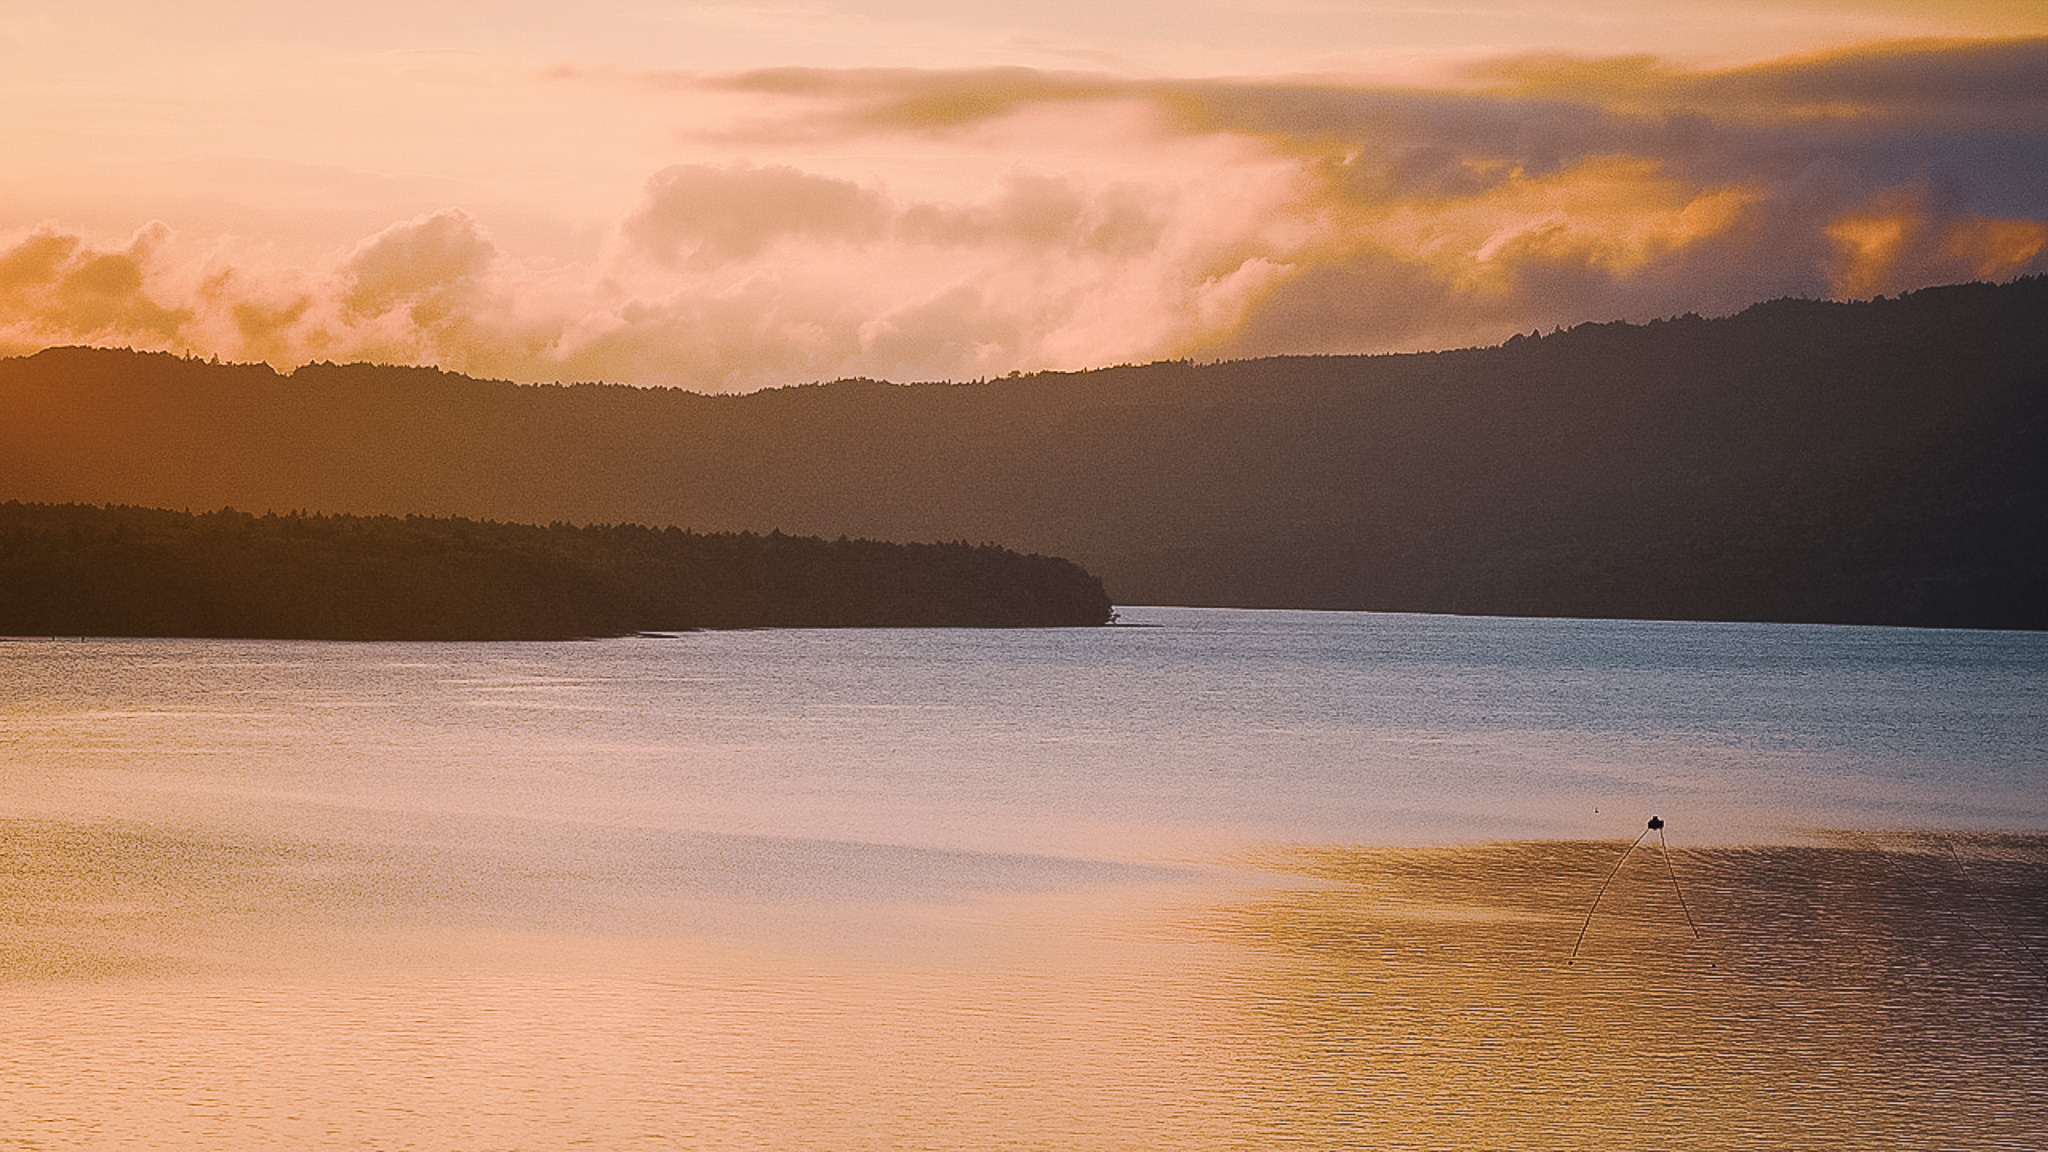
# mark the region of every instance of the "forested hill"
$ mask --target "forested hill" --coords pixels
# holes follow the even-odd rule
[[[705,628],[1097,625],[1112,615],[1100,582],[1068,561],[961,543],[908,545],[753,534],[704,535],[631,526],[547,528],[456,519],[250,514],[227,510],[198,515],[141,508],[31,505],[0,503],[0,635],[112,635],[362,639],[543,639]]]
[[[2048,627],[2048,279],[1963,285],[1856,304],[1777,300],[1728,318],[1589,325],[1489,348],[1427,354],[1160,364],[952,385],[849,381],[722,397],[601,385],[514,386],[416,369],[313,365],[283,377],[262,366],[219,366],[162,355],[62,349],[0,363],[0,499],[455,515],[522,521],[627,522],[901,540],[966,539],[1075,558],[1121,602],[1321,607],[1522,614]]]

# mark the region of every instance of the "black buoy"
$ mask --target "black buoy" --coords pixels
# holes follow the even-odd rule
[[[1660,815],[1653,815],[1649,819],[1645,830],[1629,845],[1601,885],[1587,913],[1567,963],[1573,963],[1590,926],[1591,920],[1604,894],[1633,851],[1651,831],[1659,832],[1659,848],[1674,890],[1695,939],[1699,939],[1699,932],[1679,887],[1671,864],[1669,850],[1664,841],[1662,830],[1665,824]]]
[[[1699,930],[1691,915],[1689,907],[1679,886],[1672,863],[1669,850],[1664,838],[1662,830],[1664,823],[1660,816],[1654,815],[1648,821],[1648,829],[1659,831],[1659,852],[1663,858],[1672,887],[1695,939],[1699,938]]]

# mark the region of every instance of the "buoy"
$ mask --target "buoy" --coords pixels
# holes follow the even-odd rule
[[[1567,963],[1574,963],[1601,898],[1631,853],[1652,830],[1658,832],[1660,849],[1675,894],[1695,939],[1699,939],[1699,932],[1678,884],[1662,831],[1665,824],[1660,815],[1651,815],[1645,830],[1630,844],[1605,879],[1588,911]]]

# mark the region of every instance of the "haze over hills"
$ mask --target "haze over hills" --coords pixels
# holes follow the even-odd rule
[[[1588,325],[1483,349],[1370,357],[1288,357],[1212,364],[1166,363],[958,384],[897,385],[859,379],[724,397],[606,385],[522,386],[411,368],[313,365],[294,371],[74,347],[0,362],[0,499],[658,525],[900,540],[968,540],[1072,558],[1101,576],[1116,602],[2048,628],[2048,279],[2001,284],[1967,284],[1858,303],[1775,300],[1727,318]]]

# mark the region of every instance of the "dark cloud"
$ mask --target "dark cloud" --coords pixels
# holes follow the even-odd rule
[[[1539,176],[1595,155],[1646,155],[1707,178],[1787,177],[1822,153],[1838,155],[1878,186],[1914,176],[1914,169],[1964,172],[1961,183],[1981,186],[1994,211],[2041,205],[2048,166],[2048,38],[1978,42],[1913,42],[1718,71],[1687,71],[1647,57],[1592,59],[1530,56],[1476,67],[1471,90],[1390,89],[1313,82],[1159,81],[1013,68],[947,71],[779,69],[708,79],[710,86],[781,94],[810,102],[803,117],[874,130],[919,130],[983,124],[1033,107],[1094,101],[1143,101],[1161,110],[1178,132],[1256,137],[1285,152],[1312,158],[1339,185],[1371,199],[1456,195],[1483,190],[1510,175]]]
[[[1108,102],[1145,103],[1167,137],[1239,137],[1298,167],[1301,195],[1283,211],[1303,228],[1244,254],[1281,270],[1244,314],[1242,329],[1205,338],[1235,351],[1375,350],[1589,319],[1735,308],[1772,295],[1875,294],[1949,280],[2005,277],[2048,269],[2048,38],[2018,40],[1896,43],[1727,70],[1691,70],[1652,58],[1521,57],[1476,68],[1461,88],[1379,88],[1312,81],[1154,80],[1021,69],[931,71],[782,69],[713,79],[710,84],[799,100],[805,120],[841,131],[961,132],[1034,111]],[[1072,243],[1089,210],[1072,190],[1049,181],[978,205],[916,205],[901,212],[897,238],[930,244]],[[1158,220],[1141,204],[1133,220]]]

